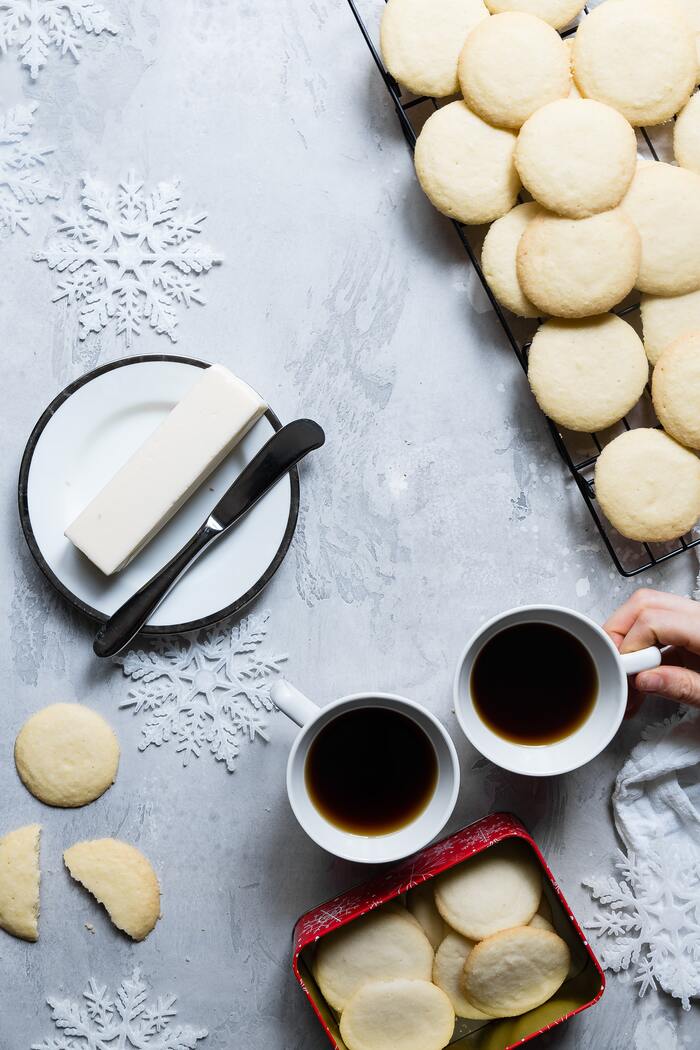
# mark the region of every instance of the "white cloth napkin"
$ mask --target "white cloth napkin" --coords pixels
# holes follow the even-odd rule
[[[640,996],[659,985],[664,991],[681,1000],[685,1010],[690,1009],[690,998],[700,996],[700,710],[695,709],[680,713],[662,724],[648,728],[618,776],[612,798],[615,823],[626,850],[615,865],[621,877],[608,875],[583,880],[601,908],[587,925],[601,937],[599,952],[601,965],[616,972],[633,968]]]

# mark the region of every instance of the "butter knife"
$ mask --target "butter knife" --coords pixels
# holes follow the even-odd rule
[[[100,657],[111,657],[121,651],[139,632],[170,591],[198,557],[248,512],[269,489],[306,455],[324,444],[325,436],[323,429],[311,419],[299,419],[284,426],[274,434],[238,476],[188,543],[157,573],[120,607],[98,631],[93,642],[94,653]]]

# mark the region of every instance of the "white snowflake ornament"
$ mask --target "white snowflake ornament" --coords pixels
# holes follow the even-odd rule
[[[680,999],[685,1010],[690,1010],[690,998],[700,995],[700,863],[692,856],[686,856],[676,849],[667,847],[661,850],[653,850],[642,858],[632,854],[627,858],[621,851],[616,866],[622,877],[607,876],[587,878],[583,883],[602,907],[586,925],[603,939],[599,951],[602,967],[618,972],[632,968],[641,997],[659,984],[663,990]]]
[[[132,650],[114,660],[134,683],[122,707],[132,707],[135,714],[147,713],[148,717],[142,729],[143,741],[139,746],[141,751],[175,740],[177,752],[183,754],[183,766],[206,749],[232,773],[243,741],[253,742],[259,737],[267,741],[266,715],[275,709],[269,693],[272,677],[279,672],[287,655],[263,655],[261,647],[267,633],[268,613],[249,615],[231,629],[219,627],[203,632],[194,640],[174,638],[156,642],[149,650]]]
[[[0,53],[5,54],[12,48],[18,48],[20,63],[30,70],[31,79],[37,79],[40,71],[46,63],[50,47],[55,47],[64,55],[69,52],[76,61],[80,60],[80,32],[98,35],[104,32],[116,34],[118,29],[111,19],[108,11],[95,0],[0,0]]]
[[[52,146],[35,146],[28,140],[34,123],[34,114],[38,106],[34,104],[14,106],[0,117],[0,231],[9,235],[18,228],[28,234],[30,220],[29,207],[50,198],[56,199],[60,196],[47,176],[45,168],[45,158],[54,151]]]
[[[56,1029],[65,1034],[33,1044],[31,1050],[158,1050],[196,1050],[197,1043],[208,1036],[207,1030],[176,1023],[175,996],[160,997],[149,1003],[149,988],[137,968],[129,978],[124,979],[115,996],[109,994],[106,987],[98,985],[94,979],[90,980],[82,996],[84,1002],[52,997],[47,1000],[52,1011],[51,1017]]]
[[[124,335],[129,347],[144,321],[159,334],[166,334],[173,342],[177,340],[177,306],[204,303],[199,279],[223,259],[198,238],[206,213],[180,213],[181,197],[178,180],[160,183],[148,193],[142,181],[131,171],[113,194],[103,183],[88,175],[83,178],[80,207],[58,217],[60,225],[47,249],[33,255],[61,276],[53,302],[66,298],[68,305],[78,307],[81,340],[91,333],[98,333],[114,320],[117,332]]]

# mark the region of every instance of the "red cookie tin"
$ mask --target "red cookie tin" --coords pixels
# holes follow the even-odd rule
[[[451,1050],[510,1050],[564,1022],[597,1002],[604,992],[605,980],[601,967],[538,847],[521,822],[510,813],[497,813],[483,818],[351,890],[308,912],[299,919],[294,930],[293,970],[332,1046],[337,1050],[348,1050],[340,1035],[337,1018],[324,999],[312,975],[310,961],[314,945],[320,938],[469,858],[507,839],[518,838],[528,844],[542,870],[545,895],[551,906],[557,932],[567,940],[575,964],[573,973],[547,1003],[518,1017],[484,1022],[458,1020],[450,1046]]]

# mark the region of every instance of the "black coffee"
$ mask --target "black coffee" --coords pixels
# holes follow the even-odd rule
[[[326,820],[347,832],[370,836],[390,833],[410,823],[424,810],[434,793],[437,781],[438,767],[435,751],[424,731],[410,718],[393,710],[371,706],[339,715],[321,730],[310,747],[305,764],[305,783],[312,802]]]
[[[474,706],[480,718],[493,732],[510,741],[530,745],[550,744],[569,736],[583,724],[592,712],[598,692],[598,677],[594,662],[586,647],[568,631],[549,624],[527,623],[506,628],[488,641],[477,656],[471,674],[471,692]]]

